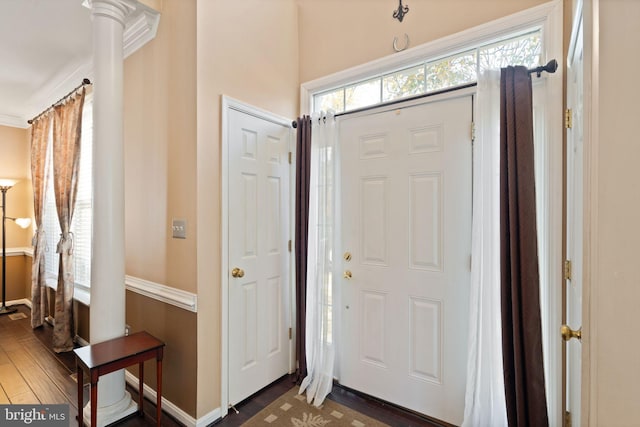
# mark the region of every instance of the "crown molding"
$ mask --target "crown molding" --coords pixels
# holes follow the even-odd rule
[[[24,110],[18,115],[0,114],[0,125],[21,128],[29,128],[27,121],[46,109],[78,85],[85,78],[93,79],[93,57],[87,57],[76,62],[54,76],[34,94]],[[126,0],[128,12],[125,16],[123,39],[123,57],[126,58],[155,38],[160,20],[160,12],[149,7],[136,0]],[[85,1],[83,5],[90,8],[90,1]]]
[[[22,117],[12,115],[4,114],[0,114],[0,125],[5,126],[19,128],[23,128],[23,129],[28,127],[26,120]]]
[[[147,43],[155,38],[160,18],[160,13],[153,9],[136,1],[137,6],[136,10],[127,16],[123,38],[124,59],[138,50]]]

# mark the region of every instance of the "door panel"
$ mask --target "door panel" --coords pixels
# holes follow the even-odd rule
[[[288,312],[289,266],[288,238],[289,220],[289,167],[287,159],[290,131],[288,127],[231,109],[228,118],[229,152],[229,290],[229,403],[234,405],[288,372],[289,353],[287,332],[290,324]],[[242,274],[233,274],[234,268],[242,270]]]
[[[465,384],[471,228],[471,145],[470,134],[472,98],[467,96],[353,118],[342,118],[339,125],[342,169],[342,248],[353,255],[351,261],[343,261],[344,270],[352,270],[352,278],[341,282],[341,331],[340,382],[349,387],[445,421],[460,425],[463,416]]]

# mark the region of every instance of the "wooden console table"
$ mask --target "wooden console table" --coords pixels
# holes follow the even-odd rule
[[[162,364],[164,343],[146,332],[139,332],[130,335],[75,349],[78,387],[78,425],[82,427],[83,423],[83,369],[88,370],[91,384],[91,426],[95,427],[97,419],[97,383],[100,376],[122,369],[137,363],[139,367],[139,388],[138,411],[139,415],[143,415],[143,393],[144,361],[155,358],[157,362],[157,409],[156,414],[157,426],[161,425]]]

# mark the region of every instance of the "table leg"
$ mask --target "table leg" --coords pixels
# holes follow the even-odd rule
[[[77,380],[78,402],[78,413],[77,417],[78,421],[78,426],[83,427],[83,387],[83,370],[81,366],[77,362]]]
[[[139,363],[139,391],[138,408],[138,412],[140,416],[144,416],[143,405],[143,400],[144,372],[144,361],[143,361]]]
[[[157,357],[157,401],[156,408],[157,413],[156,416],[157,422],[157,426],[160,427],[161,425],[161,417],[162,413],[161,409],[162,391],[162,366],[163,348],[158,349]]]
[[[97,426],[97,393],[98,389],[97,385],[98,381],[98,375],[97,371],[90,370],[91,386],[91,427]]]

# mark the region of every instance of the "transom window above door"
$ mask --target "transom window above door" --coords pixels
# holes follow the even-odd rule
[[[490,43],[482,44],[444,57],[432,58],[392,72],[374,76],[368,79],[347,84],[340,87],[313,94],[313,111],[330,110],[340,113],[420,95],[475,83],[479,74],[484,70],[504,67],[510,65],[521,65],[531,68],[540,65],[542,48],[542,29],[537,29],[521,34],[512,36]]]

